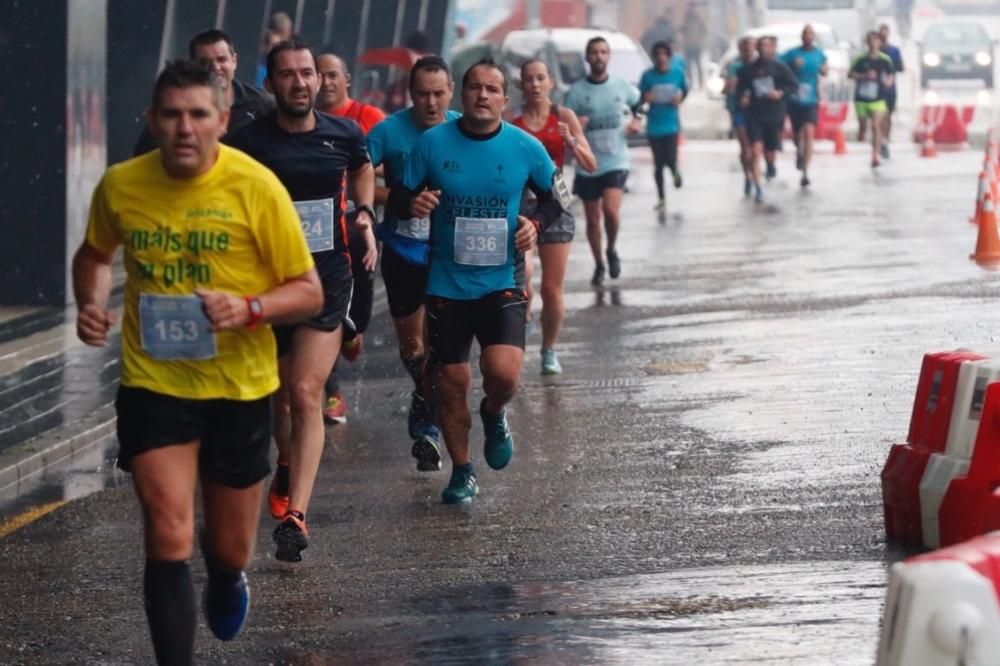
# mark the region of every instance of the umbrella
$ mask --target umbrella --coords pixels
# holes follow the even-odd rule
[[[358,64],[373,66],[394,66],[408,71],[416,61],[420,58],[422,54],[404,47],[387,47],[370,49],[361,54],[358,59]]]

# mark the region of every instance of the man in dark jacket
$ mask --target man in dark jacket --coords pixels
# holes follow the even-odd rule
[[[210,63],[227,97],[230,108],[230,118],[226,136],[231,136],[254,119],[270,112],[273,108],[273,100],[264,92],[235,79],[238,57],[233,47],[231,38],[222,30],[210,29],[196,34],[189,42],[189,57],[193,60],[201,60]],[[145,126],[133,151],[134,157],[149,152],[157,148],[156,141]]]
[[[753,149],[752,162],[752,175],[758,204],[764,199],[761,186],[759,161],[762,152],[767,163],[767,180],[775,177],[775,152],[781,149],[781,139],[786,113],[785,100],[798,91],[798,80],[787,65],[776,59],[776,37],[766,35],[758,40],[759,58],[741,69],[738,75],[737,98],[741,107],[745,109],[747,133]]]

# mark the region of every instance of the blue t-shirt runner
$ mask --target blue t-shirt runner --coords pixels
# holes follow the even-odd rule
[[[384,165],[386,187],[391,189],[401,183],[410,152],[426,129],[414,123],[412,109],[408,108],[394,113],[373,128],[367,136],[367,144],[370,158],[374,166]],[[383,221],[376,228],[376,236],[410,264],[426,265],[428,260],[430,223],[429,219],[397,218],[387,209]],[[461,114],[450,109],[446,114],[446,122],[457,119]]]
[[[495,292],[515,288],[515,235],[521,195],[526,185],[539,194],[551,193],[556,169],[541,143],[525,132],[506,122],[490,135],[473,135],[462,128],[459,120],[452,120],[424,132],[411,150],[401,185],[412,193],[427,188],[441,191],[440,202],[430,216],[430,272],[427,295],[458,300],[476,300]]]
[[[823,67],[826,63],[826,56],[823,50],[814,45],[808,48],[801,46],[792,49],[783,54],[780,58],[794,73],[799,83],[797,92],[788,99],[790,104],[802,106],[813,106],[819,104],[819,80]]]
[[[649,102],[649,108],[647,118],[647,136],[655,137],[678,134],[680,130],[678,106],[675,102],[676,96],[680,95],[682,99],[688,94],[688,88],[686,78],[683,70],[671,66],[663,73],[654,67],[645,71],[640,79],[639,90],[643,96],[648,91],[652,91],[652,98]]]
[[[627,171],[629,167],[629,157],[626,139],[626,120],[629,108],[636,108],[640,100],[640,93],[636,87],[620,78],[610,76],[602,82],[595,82],[588,77],[577,81],[571,86],[562,104],[587,120],[583,130],[597,160],[597,169],[587,177],[596,177],[612,171]]]

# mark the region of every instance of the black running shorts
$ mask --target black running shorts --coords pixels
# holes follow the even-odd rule
[[[135,387],[120,386],[115,401],[119,447],[117,467],[130,472],[132,460],[145,452],[174,445],[200,440],[199,471],[208,478],[222,485],[233,488],[246,488],[265,478],[270,472],[268,457],[272,432],[272,409],[270,396],[250,401],[219,399],[183,399]]]
[[[324,302],[322,310],[317,316],[298,324],[273,326],[277,347],[277,353],[279,357],[286,355],[291,350],[293,334],[299,326],[305,326],[322,331],[329,332],[335,331],[343,323],[349,312],[353,288],[353,280],[349,271],[334,278],[321,277],[324,294]]]
[[[429,267],[416,265],[403,259],[389,244],[383,244],[383,251],[381,261],[381,269],[391,316],[395,319],[403,319],[415,313],[424,303],[429,272]]]
[[[787,107],[787,114],[791,123],[793,132],[796,134],[807,124],[811,124],[815,127],[818,120],[818,105],[802,105],[795,103],[789,103]]]
[[[753,116],[751,113],[747,117],[747,132],[750,143],[763,143],[765,151],[777,151],[781,150],[781,137],[784,127],[784,119],[777,120],[771,119],[760,119]]]
[[[430,296],[426,300],[430,361],[441,364],[468,363],[473,339],[477,340],[482,348],[494,345],[509,345],[518,347],[523,350],[525,346],[525,333],[526,301],[523,292],[517,289],[510,289],[491,293],[477,300],[456,300]]]
[[[613,170],[597,176],[591,176],[577,173],[574,179],[573,192],[584,201],[595,201],[601,198],[605,189],[624,189],[628,174],[628,170]]]

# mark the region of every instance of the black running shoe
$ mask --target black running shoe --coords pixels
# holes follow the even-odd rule
[[[766,178],[769,180],[775,178],[777,173],[775,164],[772,162],[768,162],[766,170]]]
[[[609,274],[612,279],[617,279],[621,272],[621,264],[620,259],[616,251],[612,249],[606,251],[606,255],[608,262],[608,270]]]
[[[604,281],[605,269],[603,265],[599,265],[595,267],[595,268],[591,282],[592,285],[597,286],[601,285]]]
[[[298,562],[302,560],[301,552],[308,547],[308,532],[304,520],[289,512],[285,518],[275,529],[273,533],[273,539],[277,546],[275,558],[282,561],[291,562]]]
[[[411,454],[417,461],[416,466],[418,471],[426,472],[437,471],[441,469],[442,465],[441,453],[437,443],[434,439],[429,436],[423,436],[413,442],[411,450]]]

